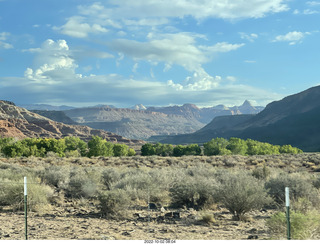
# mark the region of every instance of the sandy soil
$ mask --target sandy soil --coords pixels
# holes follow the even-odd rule
[[[272,238],[265,227],[265,221],[272,213],[272,211],[257,211],[248,215],[248,221],[236,221],[232,219],[232,215],[225,209],[214,211],[215,222],[210,224],[204,223],[198,220],[200,214],[192,209],[186,210],[180,210],[180,219],[167,218],[161,222],[156,221],[157,216],[162,216],[171,211],[162,212],[158,211],[136,210],[130,210],[131,220],[118,221],[105,219],[94,213],[87,213],[83,210],[70,209],[64,213],[56,211],[52,214],[41,215],[34,213],[29,213],[28,220],[28,238],[31,240],[70,240],[74,239],[83,240],[159,240],[163,239],[180,240],[191,240],[195,239],[204,240],[233,240],[256,239],[264,240]],[[0,240],[23,240],[25,237],[24,222],[24,212],[0,212]],[[150,212],[150,218],[147,216]]]

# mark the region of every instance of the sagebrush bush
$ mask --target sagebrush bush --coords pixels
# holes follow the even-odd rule
[[[267,180],[270,177],[271,173],[270,168],[265,165],[263,167],[259,167],[255,168],[252,172],[252,174],[255,178],[263,180]]]
[[[28,208],[29,210],[43,213],[50,209],[50,204],[54,191],[50,186],[44,184],[40,184],[40,179],[37,178],[27,177],[28,181],[27,189],[28,201]],[[1,183],[0,184],[0,206],[12,206],[13,209],[22,210],[24,205],[24,183],[22,178],[20,176],[20,180],[0,179]]]
[[[50,166],[52,167],[48,167],[43,171],[41,173],[40,171],[42,180],[47,184],[51,185],[58,188],[65,189],[66,189],[69,183],[70,179],[70,167],[64,166]]]
[[[306,213],[297,212],[291,211],[290,213],[291,235],[291,239],[301,240],[316,239],[320,237],[319,233],[320,229],[320,214],[316,211],[310,211]],[[275,239],[286,239],[287,235],[287,221],[285,212],[279,212],[274,214],[270,219],[266,221],[266,224]]]
[[[112,189],[114,184],[121,179],[121,175],[119,171],[114,168],[107,168],[103,170],[101,179],[103,184],[107,187],[107,190],[111,190]]]
[[[306,198],[315,205],[319,205],[319,195],[316,188],[312,184],[311,180],[303,178],[300,174],[289,174],[284,172],[266,182],[265,186],[268,191],[268,193],[274,200],[278,204],[284,206],[285,198],[285,187],[289,187],[290,194],[290,198],[293,202],[299,198]]]
[[[313,186],[318,189],[320,189],[320,176],[319,176],[313,180]]]
[[[211,178],[211,179],[199,176],[188,176],[184,177],[185,178],[174,183],[170,189],[170,194],[172,201],[172,205],[176,207],[185,207],[197,209],[200,209],[204,207],[213,203],[214,199],[213,195],[216,190],[217,186],[217,182]]]
[[[40,181],[36,179],[30,179],[31,184],[28,185],[28,208],[32,211],[36,211],[36,212],[44,214],[44,213],[48,213],[52,208],[51,204],[54,191],[50,186],[43,184],[37,184],[36,182]],[[32,182],[36,183],[32,184]]]
[[[200,214],[200,218],[199,220],[204,223],[207,224],[212,224],[216,222],[216,221],[214,217],[213,213],[205,212],[201,212]]]
[[[229,173],[225,174],[223,178],[220,179],[220,186],[217,190],[215,196],[216,200],[221,203],[233,214],[236,219],[240,220],[243,215],[249,211],[259,209],[265,205],[269,204],[271,200],[267,195],[263,182],[250,175],[245,172],[240,171],[235,173]]]
[[[127,213],[127,211],[131,203],[131,200],[127,194],[128,193],[124,190],[120,189],[115,189],[117,190],[99,192],[98,197],[98,199],[100,202],[99,208],[102,215],[108,218],[121,219],[126,217]]]
[[[100,178],[96,179],[97,178],[89,174],[86,170],[81,167],[75,167],[70,169],[70,178],[67,186],[65,190],[67,195],[67,196],[72,197],[79,198],[83,197],[88,198],[96,196],[99,189],[98,183],[96,183],[100,181]]]
[[[23,181],[12,180],[1,178],[0,179],[1,180],[0,187],[0,206],[8,206],[12,205],[14,207],[12,208],[16,208],[20,209],[22,207],[23,203],[24,196],[23,195],[24,186],[23,185]]]
[[[168,202],[168,189],[166,189],[166,184],[159,179],[161,178],[153,177],[151,173],[143,170],[131,169],[121,174],[121,178],[114,185],[113,189],[120,189],[125,190],[130,197],[132,201],[144,201],[145,203],[152,202],[156,203],[165,204]]]

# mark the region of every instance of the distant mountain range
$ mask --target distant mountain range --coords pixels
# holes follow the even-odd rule
[[[50,111],[50,106],[45,110],[32,110],[32,111],[56,121],[68,124],[74,124],[85,125],[93,128],[106,130],[128,138],[145,140],[151,137],[152,140],[157,140],[165,137],[169,135],[173,135],[191,133],[196,131],[203,127],[215,117],[224,115],[251,114],[255,114],[261,111],[264,107],[255,107],[251,105],[249,101],[245,101],[241,106],[228,107],[221,105],[208,108],[199,108],[195,105],[191,104],[185,104],[182,106],[156,107],[146,107],[142,104],[138,104],[130,108],[116,108],[110,105],[99,105],[91,107],[77,108],[60,111]]]
[[[54,106],[46,104],[18,104],[18,106],[24,108],[28,110],[36,110],[53,111],[62,111],[72,109],[76,107],[73,107],[64,105],[60,106]]]
[[[191,134],[172,136],[161,141],[164,143],[171,143],[175,144],[184,143],[201,143],[206,142],[216,137],[225,137],[223,138],[237,137],[245,139],[249,138],[257,140],[281,145],[288,144],[300,148],[305,151],[320,151],[320,86],[316,86],[302,92],[286,97],[280,101],[269,103],[263,111],[255,115],[240,115],[216,117],[207,125],[201,129]]]
[[[87,126],[75,125],[69,125],[51,120],[38,114],[29,111],[23,108],[14,105],[14,103],[0,100],[0,137],[14,137],[22,139],[23,138],[30,137],[63,138],[67,136],[76,136],[86,141],[90,140],[92,136],[99,136],[113,142],[131,145],[143,144],[143,141],[128,139],[118,135],[102,130],[92,129]]]
[[[219,105],[211,107],[205,108],[199,108],[195,105],[191,104],[185,104],[182,106],[158,107],[151,107],[147,108],[147,111],[159,112],[167,114],[181,115],[187,118],[193,118],[197,119],[200,123],[206,124],[212,121],[212,119],[218,116],[228,115],[247,114],[257,114],[265,108],[261,106],[254,106],[247,100],[240,106],[227,107],[224,105]]]

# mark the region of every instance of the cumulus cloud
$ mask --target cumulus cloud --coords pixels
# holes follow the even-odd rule
[[[290,45],[294,45],[298,43],[301,43],[305,36],[312,34],[310,32],[306,32],[292,31],[294,32],[290,32],[284,35],[279,35],[272,41],[275,42],[289,42]]]
[[[170,104],[183,104],[187,102],[196,104],[200,106],[210,106],[220,104],[230,104],[230,101],[236,105],[242,103],[245,99],[255,100],[260,104],[264,105],[269,102],[282,98],[283,96],[249,86],[234,83],[222,86],[213,87],[210,89],[194,89],[186,85],[176,84],[169,80],[167,84],[157,81],[130,79],[117,75],[113,74],[106,75],[69,78],[65,77],[61,82],[56,82],[44,84],[26,78],[10,77],[0,79],[1,90],[4,95],[3,99],[13,100],[17,103],[38,103],[61,104],[67,104],[79,106],[86,106],[89,104],[112,104],[118,106],[131,106],[138,102],[148,106],[164,106]],[[197,79],[194,76],[190,79]]]
[[[58,82],[60,78],[71,77],[75,76],[75,70],[78,66],[75,61],[72,57],[68,46],[66,40],[61,40],[55,41],[48,39],[42,44],[41,48],[30,49],[27,51],[31,52],[36,53],[35,62],[35,69],[29,68],[25,71],[25,77],[31,80],[34,80],[40,82]]]
[[[244,44],[231,44],[224,42],[216,44],[212,46],[197,46],[195,36],[189,33],[178,33],[176,34],[165,34],[158,36],[148,35],[150,40],[146,42],[139,42],[134,40],[122,39],[118,39],[113,41],[110,46],[112,49],[129,56],[137,60],[146,60],[152,62],[164,62],[166,65],[165,70],[169,70],[172,64],[180,65],[189,71],[194,71],[199,69],[201,65],[209,61],[211,56],[215,53],[222,52],[227,52],[241,48]]]
[[[177,90],[178,91],[201,91],[210,90],[218,87],[218,86],[221,81],[221,77],[219,76],[213,77],[208,74],[201,68],[194,72],[192,76],[188,76],[183,83],[184,83],[184,85],[176,83],[175,83],[171,80],[170,79],[167,83],[168,86],[173,88]]]
[[[6,32],[1,32],[0,35],[0,49],[12,49],[13,47],[14,46],[9,43],[5,42],[8,38],[10,35],[10,33]]]

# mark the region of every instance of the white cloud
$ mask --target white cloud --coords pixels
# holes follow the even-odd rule
[[[147,42],[139,42],[134,40],[122,39],[118,39],[113,41],[110,46],[115,50],[131,57],[137,60],[146,60],[153,63],[164,62],[166,65],[164,70],[167,71],[174,64],[179,65],[190,71],[195,71],[199,69],[201,65],[208,62],[214,53],[223,52],[227,52],[241,48],[244,44],[231,44],[224,42],[218,43],[212,46],[197,46],[195,36],[189,33],[178,33],[176,34],[164,34],[159,36],[150,34],[148,35],[149,41]]]
[[[272,41],[275,42],[289,42],[290,45],[294,45],[298,43],[302,42],[303,38],[307,35],[309,35],[312,33],[308,32],[304,32],[292,31],[294,32],[290,32],[284,35],[279,35]]]
[[[258,62],[254,60],[244,60],[245,63],[251,63],[252,64]]]
[[[319,12],[319,11],[308,9],[307,9],[303,11],[303,14],[308,15],[314,14],[318,14]]]
[[[175,17],[182,18],[186,16],[191,16],[197,19],[210,18],[235,19],[242,18],[259,18],[271,13],[275,13],[289,10],[287,5],[286,5],[284,0],[240,0],[236,1],[216,0],[215,1],[209,0],[178,0],[174,1],[170,0],[164,0],[160,1],[156,0],[134,0],[136,1],[128,0],[124,0],[120,1],[116,0],[110,0],[111,3],[118,7],[113,11],[120,16],[128,18],[133,18],[140,17],[138,18],[159,17]]]
[[[195,46],[195,39],[189,35],[181,33],[183,34],[169,34],[161,39],[155,39],[148,42],[139,42],[134,40],[122,39],[118,39],[113,41],[110,46],[115,50],[131,57],[138,60],[146,60],[152,62],[164,62],[170,64],[177,64],[184,67],[188,70],[194,70],[195,67],[199,67],[200,64],[207,62],[207,58],[200,49]]]
[[[3,99],[9,98],[17,103],[43,103],[76,104],[79,106],[86,106],[89,104],[112,104],[122,106],[130,106],[138,101],[148,106],[162,106],[170,104],[183,104],[187,102],[195,104],[199,106],[210,106],[220,104],[227,104],[240,105],[245,99],[255,100],[260,104],[264,105],[269,102],[282,98],[283,96],[252,87],[235,83],[231,83],[227,85],[221,85],[216,86],[212,84],[208,86],[206,81],[200,81],[193,86],[177,84],[169,80],[167,84],[157,81],[128,79],[118,75],[96,75],[98,76],[76,77],[65,77],[60,79],[61,82],[40,83],[26,78],[12,77],[8,77],[0,78],[0,82],[1,90],[5,96]],[[218,77],[211,78],[213,83],[216,78],[218,83],[222,78]],[[191,79],[197,79],[192,76]]]
[[[6,32],[1,32],[0,35],[0,49],[12,49],[13,47],[13,45],[9,43],[5,42],[8,38],[10,35],[10,33]]]
[[[25,77],[31,80],[43,83],[44,82],[52,83],[53,82],[59,82],[60,77],[61,79],[78,76],[75,74],[75,70],[78,66],[75,64],[75,60],[71,57],[71,53],[67,44],[65,40],[61,40],[55,41],[48,39],[42,44],[41,48],[29,49],[30,53],[31,52],[37,53],[35,60],[35,69],[29,68],[25,71]]]
[[[78,11],[77,15],[70,17],[65,24],[59,27],[53,27],[54,30],[57,30],[66,35],[79,38],[86,38],[90,34],[106,33],[111,28],[119,29],[128,28],[132,26],[141,27],[151,27],[167,25],[175,18],[182,18],[190,16],[198,20],[209,18],[217,18],[231,20],[246,18],[260,18],[270,14],[286,11],[290,8],[285,4],[286,0],[239,0],[235,1],[219,0],[178,0],[174,1],[170,0],[133,0],[110,0],[108,5],[101,2],[96,2],[90,5],[82,5],[78,6]]]
[[[237,78],[233,76],[227,76],[226,78],[228,81],[235,82],[237,81]]]
[[[320,11],[310,9],[306,9],[302,11],[302,12],[297,9],[295,9],[293,13],[294,14],[296,15],[301,14],[307,15],[318,14],[319,12]]]
[[[305,3],[308,5],[311,6],[320,6],[320,2],[318,1],[309,1]]]
[[[199,48],[205,51],[207,51],[211,53],[228,52],[239,49],[241,47],[245,45],[246,44],[240,43],[242,44],[232,44],[225,42],[220,42],[212,46],[200,46]]]
[[[104,33],[108,32],[108,30],[100,25],[98,24],[94,24],[90,25],[90,24],[84,22],[85,20],[83,17],[79,16],[74,16],[70,18],[69,18],[66,24],[60,27],[53,27],[54,31],[55,30],[61,31],[61,33],[67,35],[78,38],[87,38],[90,33],[97,34]]]
[[[132,72],[136,73],[139,66],[139,65],[140,64],[136,63],[133,65]]]
[[[194,72],[192,76],[188,76],[183,83],[185,84],[175,83],[171,80],[168,81],[167,84],[169,87],[173,88],[177,91],[205,91],[214,89],[218,87],[220,82],[221,82],[221,77],[219,76],[213,77],[206,73],[203,69],[199,69],[198,71]]]
[[[258,34],[253,33],[249,34],[247,34],[242,32],[238,33],[240,34],[241,39],[243,39],[247,40],[251,42],[253,42],[258,38]]]

